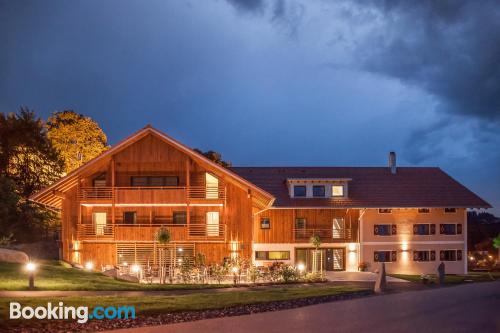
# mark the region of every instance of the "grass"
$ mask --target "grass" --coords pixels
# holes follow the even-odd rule
[[[137,315],[147,315],[171,312],[191,311],[222,308],[239,305],[263,303],[275,301],[284,301],[311,297],[347,294],[369,290],[365,288],[350,286],[310,285],[306,286],[292,286],[276,287],[264,290],[226,292],[216,293],[198,293],[183,295],[165,296],[132,297],[110,296],[98,297],[88,296],[80,297],[36,298],[19,298],[15,300],[23,306],[46,306],[48,301],[54,304],[63,301],[64,305],[81,306],[88,306],[90,310],[95,306],[135,306]],[[0,298],[0,316],[5,317],[9,312],[9,303],[12,299]]]
[[[175,284],[171,285],[167,284],[140,284],[117,280],[113,278],[97,272],[89,272],[74,268],[64,262],[52,261],[47,261],[38,263],[35,279],[35,284],[36,290],[47,290],[76,291],[80,290],[99,291],[107,291],[162,290],[187,289],[199,289],[229,287],[230,285]],[[24,265],[11,263],[0,263],[0,290],[28,290],[28,277],[27,273],[24,269]]]
[[[485,282],[492,281],[492,277],[496,280],[500,279],[500,272],[492,272],[491,276],[486,272],[473,272],[466,275],[445,275],[445,283],[450,284],[458,284],[472,282]],[[390,274],[390,276],[402,279],[413,282],[421,283],[421,275],[394,274]],[[434,282],[437,282],[438,278],[436,275],[431,275]]]

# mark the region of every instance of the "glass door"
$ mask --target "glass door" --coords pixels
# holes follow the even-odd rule
[[[94,212],[92,216],[94,227],[95,225],[95,231],[96,235],[104,235],[105,233],[106,224],[107,218],[107,213],[105,212]]]
[[[219,236],[219,212],[207,212],[206,215],[206,220],[207,236]]]

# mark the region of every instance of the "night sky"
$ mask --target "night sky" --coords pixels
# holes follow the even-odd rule
[[[498,1],[287,1],[283,0],[259,1],[211,0],[195,1],[42,1],[0,0],[0,112],[14,112],[22,105],[33,109],[44,118],[56,110],[72,109],[97,120],[113,144],[149,123],[191,147],[218,150],[235,165],[373,166],[386,165],[389,150],[397,151],[399,165],[439,166],[496,207],[492,212],[500,215],[500,5]]]

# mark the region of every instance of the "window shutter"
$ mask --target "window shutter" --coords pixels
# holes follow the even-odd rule
[[[457,250],[457,259],[458,261],[462,260],[462,250]]]
[[[430,234],[435,235],[436,233],[436,225],[434,224],[430,224]]]
[[[379,230],[378,225],[374,225],[374,235],[379,235]]]
[[[413,234],[416,235],[418,234],[418,227],[415,223],[413,226]]]
[[[440,224],[440,234],[444,234],[445,230],[445,228],[443,224]]]
[[[457,234],[462,234],[462,224],[457,224]]]
[[[374,261],[377,262],[379,261],[379,255],[377,251],[375,251],[374,254]]]
[[[392,235],[396,235],[397,233],[397,225],[393,224],[391,228],[391,233]]]
[[[435,261],[436,259],[436,251],[432,250],[431,252],[430,250],[430,259],[431,261]]]
[[[445,251],[441,250],[440,253],[440,260],[444,260],[445,258]]]
[[[396,262],[397,260],[397,251],[391,251],[391,260],[392,262]]]

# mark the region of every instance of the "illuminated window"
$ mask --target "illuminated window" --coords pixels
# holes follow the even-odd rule
[[[344,195],[344,186],[342,185],[332,185],[331,189],[332,191],[332,197],[343,197]]]
[[[325,197],[325,186],[323,185],[314,185],[313,188],[313,196],[316,197]]]
[[[302,185],[295,185],[294,188],[294,197],[306,197],[306,186]]]
[[[430,213],[430,210],[427,208],[419,208],[418,211],[418,213]]]
[[[290,251],[256,251],[255,254],[255,259],[258,260],[289,260],[290,258]]]
[[[270,218],[266,217],[267,218],[261,218],[261,229],[270,229]]]

